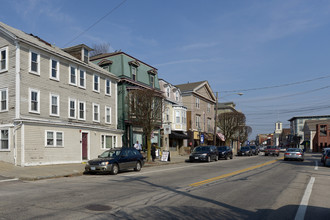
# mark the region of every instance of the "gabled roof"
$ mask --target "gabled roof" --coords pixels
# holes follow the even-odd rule
[[[106,75],[110,75],[113,79],[119,80],[119,78],[113,74],[107,71],[95,64],[90,62],[87,64],[59,48],[32,34],[28,34],[20,30],[16,29],[1,22],[0,23],[0,32],[2,32],[6,35],[14,40],[19,40],[17,41],[23,42],[36,48],[42,51],[42,50],[54,55],[67,59],[74,63],[79,65],[93,70],[94,71],[101,72]]]
[[[215,102],[216,102],[216,99],[210,86],[208,83],[208,81],[204,80],[206,81],[203,81],[191,83],[176,85],[175,86],[180,89],[183,95],[186,94],[193,93],[200,96],[202,95],[197,92],[197,91],[204,86],[207,90],[209,95],[210,95],[212,101]],[[208,98],[206,97],[205,97],[203,98]]]

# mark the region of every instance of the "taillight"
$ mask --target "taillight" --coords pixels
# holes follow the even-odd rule
[[[285,155],[290,155],[290,153],[285,153]]]
[[[303,155],[301,153],[297,153],[297,155]]]
[[[330,158],[329,156],[325,156],[325,160],[326,159]]]

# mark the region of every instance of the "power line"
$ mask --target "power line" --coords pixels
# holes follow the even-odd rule
[[[330,75],[326,75],[328,76],[324,76],[307,80],[301,81],[290,83],[277,85],[264,87],[255,88],[245,89],[235,90],[219,91],[223,93],[236,92],[243,92],[250,91],[263,90],[267,89],[278,88],[290,86],[295,85],[302,84],[318,80],[327,79],[325,78],[330,78]]]

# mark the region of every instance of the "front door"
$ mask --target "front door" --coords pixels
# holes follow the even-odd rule
[[[82,160],[87,160],[88,158],[88,133],[82,133]]]

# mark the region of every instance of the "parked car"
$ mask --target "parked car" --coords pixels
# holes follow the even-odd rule
[[[88,161],[85,167],[85,171],[89,173],[104,172],[109,172],[115,176],[119,171],[124,170],[133,169],[139,172],[144,164],[144,158],[139,151],[134,148],[128,148],[122,147],[124,148],[116,148],[108,150],[99,155],[97,159],[93,159]]]
[[[324,163],[323,161],[324,166],[330,166],[330,150],[327,150],[325,155],[324,158]]]
[[[233,159],[233,153],[231,148],[227,146],[218,146],[217,149],[219,153],[219,159],[222,158],[226,159],[227,160],[228,158]]]
[[[238,156],[242,156],[246,155],[248,156],[252,156],[252,151],[250,147],[248,146],[243,146],[243,148],[242,146],[238,152]]]
[[[251,150],[253,155],[258,155],[259,153],[259,149],[255,146],[250,146]]]
[[[212,160],[213,160],[217,161],[219,157],[217,147],[215,146],[210,145],[208,146],[199,146],[195,147],[193,151],[190,155],[189,160],[190,162],[199,161],[205,161],[209,162]]]
[[[259,146],[259,150],[260,152],[264,152],[265,148],[264,146]]]
[[[267,146],[267,148],[265,148],[264,152],[265,156],[271,155],[278,156],[279,156],[280,152],[279,148],[276,146]]]
[[[324,163],[324,159],[328,151],[330,151],[330,148],[323,148],[322,151],[321,159],[321,163]]]
[[[288,148],[284,154],[284,158],[285,162],[287,160],[297,160],[304,161],[304,153],[302,149],[298,148]]]

